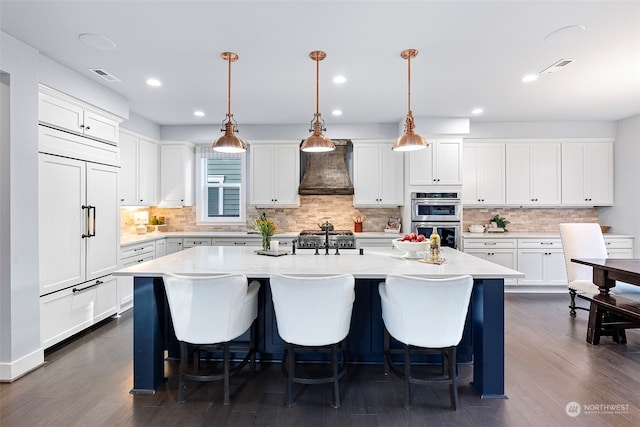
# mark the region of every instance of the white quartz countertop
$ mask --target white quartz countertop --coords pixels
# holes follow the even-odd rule
[[[160,232],[156,231],[140,235],[121,235],[120,242],[121,245],[126,245],[142,243],[170,237],[182,238],[187,237],[212,238],[251,238],[260,239],[259,235],[255,233],[237,231],[233,232],[188,232],[184,231],[178,232]],[[402,236],[400,234],[380,232],[360,232],[354,234],[357,239],[379,239],[383,238],[394,239]],[[299,232],[284,232],[282,233],[276,233],[273,237],[274,240],[291,240],[298,236]]]
[[[365,249],[363,256],[356,251],[343,250],[340,255],[314,255],[312,250],[298,250],[296,255],[289,254],[276,257],[255,254],[255,248],[222,246],[200,246],[173,253],[163,257],[122,269],[113,273],[116,276],[158,277],[166,273],[193,275],[201,275],[227,273],[242,273],[251,278],[259,279],[268,278],[271,273],[302,275],[335,274],[352,274],[359,279],[382,279],[389,274],[404,274],[440,278],[469,274],[476,278],[505,278],[524,277],[522,273],[450,248],[443,248],[443,255],[448,261],[440,266],[421,262],[419,260],[402,258],[403,252],[385,248]]]

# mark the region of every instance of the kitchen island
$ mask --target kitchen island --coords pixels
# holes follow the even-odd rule
[[[259,316],[262,320],[259,352],[267,359],[277,352],[277,331],[273,317],[268,281],[270,273],[315,275],[352,273],[356,279],[356,299],[349,341],[357,344],[357,360],[382,363],[382,325],[377,284],[390,274],[404,274],[438,278],[469,274],[474,278],[474,287],[467,327],[474,369],[473,386],[484,398],[504,398],[504,278],[521,277],[518,272],[449,248],[444,249],[443,255],[448,261],[440,266],[402,258],[402,253],[385,248],[365,249],[363,256],[356,251],[344,250],[338,255],[314,255],[312,251],[300,251],[296,254],[274,257],[254,254],[255,248],[214,246],[192,248],[118,271],[113,275],[134,276],[134,376],[133,393],[154,392],[164,381],[164,352],[171,344],[171,329],[161,276],[168,272],[189,275],[202,275],[226,273],[243,273],[250,279],[260,280],[263,285]]]

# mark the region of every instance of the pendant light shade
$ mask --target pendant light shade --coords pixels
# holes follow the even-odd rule
[[[326,56],[326,53],[321,51],[312,51],[309,56],[312,60],[316,61],[316,112],[312,121],[312,126],[309,130],[314,133],[302,142],[301,150],[307,152],[325,152],[335,150],[335,146],[332,140],[324,136],[322,132],[327,130],[324,127],[324,120],[322,120],[319,110],[319,61],[323,60]]]
[[[413,49],[408,49],[401,52],[401,57],[408,60],[408,112],[405,121],[404,134],[397,139],[392,148],[395,151],[413,151],[426,148],[428,144],[423,137],[414,132],[415,124],[411,108],[410,100],[411,70],[411,58],[417,56],[419,50]]]
[[[236,61],[239,59],[238,55],[232,52],[224,52],[220,55],[222,59],[228,61],[228,111],[226,115],[226,122],[223,121],[224,128],[220,130],[226,132],[216,141],[215,141],[212,147],[214,151],[229,153],[238,153],[245,152],[247,149],[246,144],[239,138],[235,136],[236,128],[236,123],[231,110],[231,63]]]

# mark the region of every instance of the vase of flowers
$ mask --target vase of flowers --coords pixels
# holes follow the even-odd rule
[[[270,250],[271,239],[276,229],[275,223],[271,220],[268,220],[265,213],[263,212],[259,219],[256,220],[254,225],[255,231],[261,235],[262,239],[262,248],[265,252]]]

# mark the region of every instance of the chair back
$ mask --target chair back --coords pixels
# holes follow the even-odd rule
[[[355,281],[353,275],[312,276],[290,276],[278,274],[271,274],[270,283],[279,336],[286,342],[293,344],[307,346],[321,346],[339,343],[347,336],[350,327],[353,303],[355,299]]]
[[[571,258],[596,258],[605,259],[608,257],[604,238],[598,223],[563,223],[559,225],[568,281],[570,283],[577,280],[583,280],[592,281],[593,273],[592,267],[571,262]]]
[[[379,288],[382,304],[382,313],[385,326],[391,335],[396,339],[406,344],[427,348],[441,348],[455,346],[461,341],[473,286],[473,280],[471,276],[467,275],[443,279],[434,279],[401,275],[389,275]]]
[[[248,310],[243,307],[248,290],[248,281],[246,276],[242,274],[229,274],[210,276],[184,276],[166,273],[163,277],[165,289],[176,336],[178,340],[194,344],[212,344],[226,342],[236,338],[245,332],[257,315],[257,299]]]

